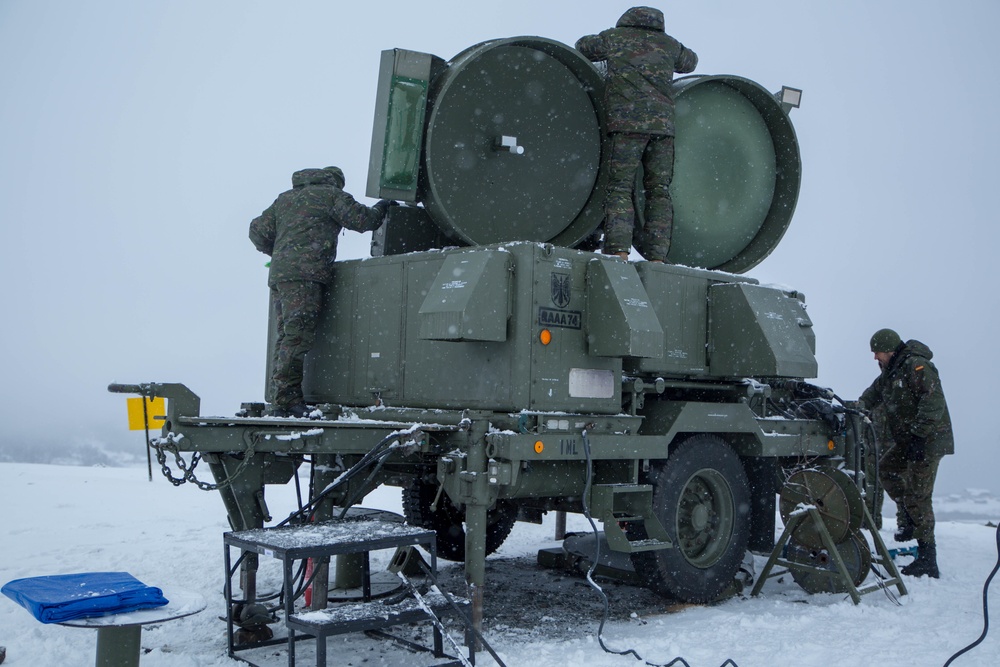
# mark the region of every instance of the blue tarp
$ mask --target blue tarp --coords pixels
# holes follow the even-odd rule
[[[14,580],[3,586],[0,591],[33,614],[36,619],[44,623],[57,623],[85,617],[101,616],[163,606],[169,603],[159,588],[149,587],[126,572],[91,572],[85,573],[34,577]]]

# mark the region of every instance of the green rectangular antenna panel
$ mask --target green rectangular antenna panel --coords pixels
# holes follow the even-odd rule
[[[384,198],[412,202],[416,201],[429,83],[435,62],[440,60],[433,55],[400,49],[382,51],[376,101],[366,194],[373,198]]]

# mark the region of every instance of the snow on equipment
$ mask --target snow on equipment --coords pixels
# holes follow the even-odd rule
[[[844,472],[838,469],[822,469],[801,469],[790,475],[781,489],[779,507],[785,528],[752,591],[752,595],[757,596],[767,578],[790,572],[794,580],[806,591],[812,593],[848,593],[856,605],[862,595],[896,585],[899,595],[906,595],[907,591],[892,556],[881,537],[857,486]],[[874,563],[889,573],[870,586],[859,589]],[[860,532],[863,527],[870,532],[876,551],[873,555],[868,542]],[[771,573],[774,565],[783,565],[787,570]]]
[[[772,92],[737,75],[694,76],[676,80],[675,232],[668,263],[628,262],[590,251],[601,227],[608,162],[602,75],[573,48],[541,37],[519,37],[479,43],[449,60],[397,48],[382,53],[367,195],[402,200],[374,236],[370,259],[337,262],[314,349],[306,359],[304,393],[324,419],[267,418],[263,403],[245,403],[236,417],[202,416],[199,397],[182,384],[111,385],[110,391],[167,398],[166,423],[152,445],[169,480],[220,492],[234,532],[261,528],[271,521],[265,487],[292,482],[303,463],[312,464],[307,500],[289,523],[331,520],[383,483],[401,487],[407,521],[435,532],[438,556],[464,562],[475,625],[481,625],[486,556],[498,548],[518,521],[540,522],[547,511],[585,513],[602,522],[608,549],[628,557],[639,576],[662,595],[689,602],[710,602],[732,589],[748,550],[769,555],[775,547],[776,496],[789,470],[851,470],[850,527],[832,540],[856,583],[864,579],[868,550],[855,538],[859,499],[875,502],[874,443],[866,417],[805,380],[816,377],[815,334],[802,294],[741,275],[768,256],[788,228],[798,195],[801,168],[797,141],[788,115],[800,91]],[[242,560],[243,610],[260,610],[256,596],[257,555],[249,552]],[[327,601],[328,570],[319,566],[312,581],[313,605]],[[268,611],[233,616],[247,630],[275,621]],[[795,544],[809,546],[805,521],[794,532]]]

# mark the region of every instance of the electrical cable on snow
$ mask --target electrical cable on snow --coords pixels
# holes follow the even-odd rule
[[[873,562],[870,567],[870,571],[876,576],[876,583],[890,601],[896,606],[902,606],[902,604],[885,582],[890,578],[887,573],[883,573],[881,569]]]
[[[438,591],[446,600],[468,630],[487,651],[496,662],[499,667],[507,667],[507,666],[486,640],[469,617],[456,603],[454,599],[445,589],[441,588],[434,573],[428,565],[422,560],[417,560],[417,564]],[[408,582],[404,573],[401,571],[396,575],[405,581],[403,582]]]
[[[595,540],[595,554],[591,565],[586,574],[586,578],[590,586],[596,590],[602,600],[603,612],[597,633],[597,638],[600,646],[605,652],[617,655],[629,655],[651,667],[670,667],[678,664],[691,667],[689,663],[679,656],[667,663],[655,663],[645,659],[634,649],[617,650],[611,649],[605,644],[603,637],[603,629],[608,619],[610,606],[608,598],[601,587],[593,580],[592,575],[598,565],[600,557],[600,541],[598,528],[590,512],[588,499],[590,494],[593,478],[593,464],[588,434],[585,428],[582,433],[582,439],[586,461],[586,479],[584,493],[582,498],[584,514],[590,524]],[[727,666],[738,667],[737,663],[728,657],[719,667]]]
[[[973,642],[950,657],[944,665],[944,667],[948,667],[957,658],[980,644],[986,638],[989,628],[988,599],[988,589],[994,577],[1000,569],[1000,526],[998,524],[996,534],[997,551],[998,555],[997,562],[985,582],[983,590],[983,605],[984,627],[982,632],[978,639]]]

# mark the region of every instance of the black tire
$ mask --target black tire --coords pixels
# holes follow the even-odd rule
[[[706,603],[717,599],[733,581],[745,554],[750,532],[750,491],[746,475],[738,456],[720,437],[700,433],[678,444],[667,460],[653,466],[648,479],[653,486],[653,509],[674,544],[674,548],[632,553],[633,566],[653,590],[664,596],[695,603]]]
[[[464,511],[456,507],[445,493],[441,494],[436,511],[431,512],[431,506],[438,492],[438,485],[423,481],[418,481],[403,490],[402,500],[404,515],[410,524],[436,531],[437,555],[446,560],[460,562],[465,560],[465,543],[466,535],[463,523],[465,518]],[[486,555],[492,554],[501,546],[510,533],[516,521],[518,512],[516,504],[508,500],[498,500],[494,507],[487,512],[487,520]]]

